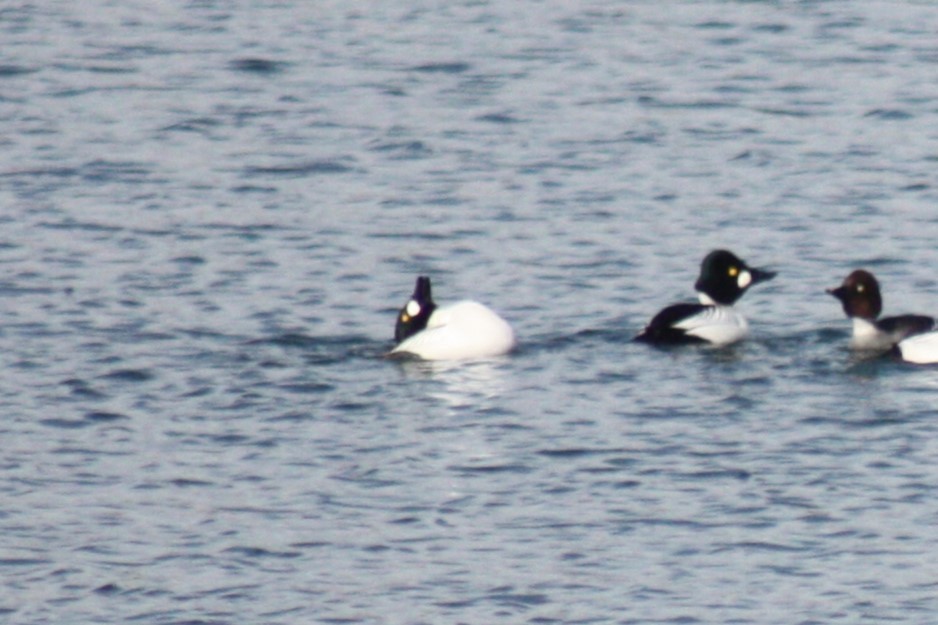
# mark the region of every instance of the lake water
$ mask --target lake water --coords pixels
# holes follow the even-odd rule
[[[0,612],[7,623],[299,624],[582,623],[929,623],[938,611],[938,369],[853,358],[845,348],[850,325],[825,291],[858,266],[873,270],[883,282],[886,312],[938,313],[938,6],[930,2],[498,2],[116,1],[12,3],[0,7],[0,264],[2,376],[0,383]],[[780,272],[740,302],[752,325],[752,339],[730,349],[655,350],[628,341],[660,307],[689,298],[702,256],[726,246],[754,265]],[[432,276],[438,302],[475,298],[499,310],[517,330],[520,348],[507,358],[455,365],[386,361],[396,315],[420,273]]]

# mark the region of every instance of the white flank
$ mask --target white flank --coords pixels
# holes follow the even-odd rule
[[[732,307],[728,306],[717,305],[705,309],[699,313],[677,323],[675,327],[683,330],[689,335],[700,338],[716,345],[727,345],[745,338],[748,333],[748,323],[745,318]]]
[[[908,362],[918,364],[934,364],[938,363],[938,332],[935,331],[912,336],[902,341],[897,345],[903,359]]]
[[[473,301],[463,301],[436,309],[431,316],[425,329],[406,339],[393,349],[391,353],[408,353],[427,360],[455,360],[485,358],[503,355],[515,346],[514,332],[508,323],[488,307]]]
[[[874,323],[868,320],[856,317],[852,317],[853,330],[850,342],[850,348],[857,350],[884,351],[892,348],[896,341],[890,336],[878,329]]]

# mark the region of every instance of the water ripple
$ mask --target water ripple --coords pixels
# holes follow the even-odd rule
[[[0,340],[4,345],[0,528],[7,548],[0,614],[21,623],[438,622],[621,623],[919,621],[938,611],[933,566],[936,474],[935,370],[849,353],[850,324],[824,291],[858,265],[874,269],[886,287],[886,314],[935,310],[934,116],[935,13],[924,3],[751,3],[703,1],[681,5],[541,2],[535,12],[513,3],[357,6],[285,3],[190,3],[181,11],[140,11],[122,4],[22,3],[3,9],[3,134]],[[731,247],[753,263],[778,267],[780,277],[741,299],[753,336],[731,349],[649,349],[630,340],[657,309],[693,298],[699,259],[715,247]],[[499,309],[517,330],[520,348],[501,360],[458,364],[387,360],[393,321],[415,275],[432,275],[439,303],[475,298]]]

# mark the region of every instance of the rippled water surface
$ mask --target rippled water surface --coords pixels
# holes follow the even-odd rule
[[[0,7],[0,265],[1,429],[0,614],[9,623],[928,623],[938,611],[938,369],[855,359],[844,349],[850,326],[825,290],[859,265],[875,271],[885,286],[886,312],[938,313],[938,38],[938,7],[930,2],[313,2],[12,2]],[[731,349],[654,350],[628,341],[661,306],[690,297],[700,258],[715,247],[729,247],[751,262],[780,272],[740,302],[752,325],[752,339]],[[504,313],[520,336],[520,348],[507,358],[456,365],[385,361],[395,316],[420,273],[432,276],[438,301],[475,297]]]

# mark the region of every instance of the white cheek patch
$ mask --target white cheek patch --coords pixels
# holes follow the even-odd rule
[[[419,303],[414,300],[410,300],[406,306],[406,312],[410,317],[414,317],[418,315],[421,311],[421,307]]]
[[[740,289],[744,289],[750,285],[752,281],[752,275],[748,270],[744,270],[740,272],[737,278],[737,283]]]

